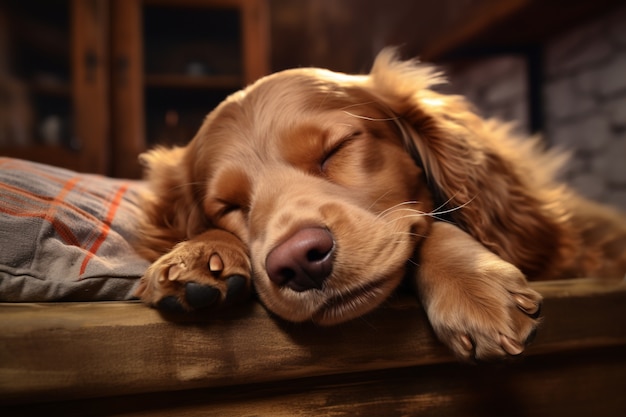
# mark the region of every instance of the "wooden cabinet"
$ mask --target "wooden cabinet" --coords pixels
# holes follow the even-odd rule
[[[53,164],[77,170],[130,178],[139,178],[141,170],[137,160],[139,154],[155,144],[184,144],[192,138],[206,114],[228,95],[268,72],[267,0],[6,0],[0,6],[0,62],[5,61],[9,65],[0,65],[0,97],[10,97],[0,100],[0,154]]]
[[[0,4],[0,62],[4,62],[0,68],[0,155],[23,158],[62,166],[81,171],[106,173],[109,156],[108,70],[108,42],[109,12],[106,0],[71,0],[63,1],[7,0]]]
[[[120,159],[114,164],[113,175],[123,177],[138,177],[140,168],[137,162],[137,155],[149,146],[156,144],[178,145],[188,142],[194,135],[207,113],[228,95],[268,73],[268,53],[267,6],[265,0],[216,0],[212,1],[190,0],[114,0],[112,11],[116,29],[112,36],[113,148]]]

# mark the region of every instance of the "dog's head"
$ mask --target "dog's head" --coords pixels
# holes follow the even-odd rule
[[[267,77],[228,98],[210,114],[188,147],[172,150],[156,149],[145,156],[151,181],[161,203],[155,204],[164,224],[182,240],[213,226],[227,230],[248,244],[257,292],[268,308],[286,319],[331,324],[357,317],[377,306],[397,287],[420,240],[426,237],[435,214],[453,209],[454,220],[497,253],[529,271],[543,267],[549,254],[540,252],[551,244],[544,236],[531,243],[524,239],[539,237],[533,225],[542,215],[536,211],[524,223],[530,232],[519,238],[506,236],[508,230],[518,228],[516,213],[536,210],[521,173],[515,173],[498,151],[503,145],[494,142],[498,132],[469,111],[462,98],[437,94],[429,88],[440,80],[431,67],[396,60],[391,50],[380,53],[369,76],[352,76],[314,68],[287,70]],[[509,209],[516,202],[525,206],[511,214]],[[434,204],[433,191],[444,205]]]

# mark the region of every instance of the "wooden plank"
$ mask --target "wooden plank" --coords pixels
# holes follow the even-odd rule
[[[244,0],[241,5],[241,9],[244,71],[245,84],[250,84],[270,73],[270,68],[269,60],[270,52],[269,6],[267,0]]]
[[[0,304],[0,403],[60,400],[238,385],[347,373],[394,369],[455,362],[447,350],[436,341],[421,308],[412,296],[399,296],[368,316],[336,327],[322,328],[307,324],[295,325],[273,318],[258,303],[252,303],[237,313],[189,317],[183,320],[166,320],[156,311],[134,302],[116,303]],[[626,285],[622,282],[605,283],[591,280],[577,280],[560,283],[535,283],[535,287],[545,294],[545,320],[534,344],[527,351],[528,356],[596,348],[626,346]]]
[[[103,0],[90,1],[84,0],[72,0],[72,75],[75,127],[75,132],[80,148],[80,171],[108,174],[110,125],[110,117],[108,96],[109,86],[109,21],[110,17],[108,3]]]
[[[615,416],[626,415],[626,398],[623,394],[623,383],[626,372],[626,356],[621,349],[603,349],[543,356],[533,356],[507,364],[472,366],[454,363],[285,381],[275,383],[201,389],[181,392],[158,393],[68,402],[24,405],[4,408],[10,416],[73,415],[149,416],[160,417],[172,416],[183,417],[215,416],[222,417],[263,416],[279,417],[306,416],[512,416]]]
[[[514,53],[525,47],[542,44],[551,38],[573,28],[584,24],[597,17],[610,12],[624,4],[623,0],[571,0],[566,3],[540,0],[485,0],[477,3],[475,7],[467,8],[464,18],[432,40],[419,54],[422,59],[428,61],[444,61],[461,57],[469,57],[489,53]]]
[[[59,146],[35,145],[28,145],[30,146],[5,148],[1,149],[1,155],[5,157],[15,158],[27,160],[62,167],[76,171],[84,171],[84,166],[82,162],[80,150],[73,150]]]
[[[144,82],[144,70],[142,1],[138,0],[115,0],[111,3],[113,28],[112,33],[112,92],[111,96],[113,121],[112,126],[112,147],[113,159],[111,168],[113,176],[124,178],[141,178],[142,170],[138,160],[138,155],[147,149],[145,121]]]
[[[184,7],[199,8],[203,7],[220,8],[239,8],[241,5],[256,0],[174,0],[176,1],[168,0],[143,0],[144,4],[148,6],[157,6],[166,7],[174,5],[177,7]]]
[[[528,5],[533,0],[517,0],[499,1],[486,1],[479,3],[475,9],[468,11],[468,16],[456,27],[452,30],[443,34],[440,38],[436,39],[420,53],[421,58],[427,61],[437,59],[454,49],[471,41],[486,31],[492,26],[503,20],[508,19],[513,16]]]

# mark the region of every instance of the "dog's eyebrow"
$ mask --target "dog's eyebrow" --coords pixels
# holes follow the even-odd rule
[[[223,203],[227,203],[245,208],[249,205],[251,185],[251,180],[248,174],[244,170],[233,167],[227,168],[218,172],[215,178],[210,185],[209,194],[215,201],[219,201]]]

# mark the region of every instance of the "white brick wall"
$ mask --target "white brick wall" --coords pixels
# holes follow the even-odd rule
[[[572,150],[573,159],[565,176],[581,193],[593,198],[626,209],[626,29],[626,6],[617,11],[569,32],[548,43],[545,48],[546,66],[546,85],[544,97],[546,105],[546,137],[549,143]]]
[[[543,92],[545,125],[543,134],[547,143],[568,150],[572,155],[572,159],[563,177],[583,194],[602,202],[614,205],[626,210],[626,6],[606,16],[572,30],[548,42],[544,50],[545,72],[545,83]],[[528,127],[525,67],[523,59],[519,57],[500,57],[483,60],[451,76],[451,90],[466,95],[485,116],[517,121],[523,131]]]
[[[527,83],[524,59],[518,56],[503,56],[483,60],[479,63],[463,69],[461,72],[450,74],[450,92],[464,94],[471,102],[475,104],[480,113],[488,117],[494,117],[504,120],[517,122],[519,129],[526,132],[528,124],[528,111],[526,100]]]

